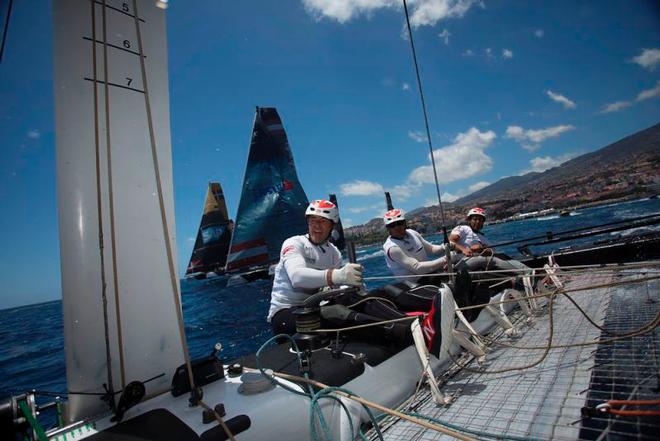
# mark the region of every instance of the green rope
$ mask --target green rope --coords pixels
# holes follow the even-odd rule
[[[18,401],[18,404],[25,417],[35,432],[39,441],[47,441],[48,439],[43,429],[39,423],[36,419],[32,414],[25,401]]]

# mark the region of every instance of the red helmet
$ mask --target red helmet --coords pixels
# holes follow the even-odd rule
[[[306,209],[305,216],[313,215],[322,217],[331,220],[334,224],[338,223],[339,219],[338,209],[336,205],[330,201],[324,200],[313,200]]]
[[[474,215],[483,217],[484,221],[486,218],[486,213],[484,209],[478,207],[474,207],[468,211],[467,218],[469,218]]]
[[[385,226],[387,226],[393,223],[400,221],[404,221],[405,219],[404,211],[401,209],[394,209],[387,211],[383,216],[383,218]]]

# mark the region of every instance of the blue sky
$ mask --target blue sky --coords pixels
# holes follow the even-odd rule
[[[401,5],[395,0],[300,0],[231,2],[171,0],[168,12],[169,65],[176,218],[180,270],[186,266],[198,226],[207,181],[221,181],[231,214],[237,209],[255,105],[277,107],[283,120],[303,186],[310,198],[326,197],[330,191],[338,194],[344,223],[359,224],[383,212],[383,190],[391,190],[396,204],[408,210],[435,202],[423,122]],[[660,121],[660,7],[653,1],[561,1],[557,2],[413,0],[409,1],[443,197],[449,201],[503,177],[543,169],[608,144]],[[15,1],[5,53],[0,69],[0,293],[0,308],[60,298],[54,151],[51,14],[47,1]],[[0,14],[4,24],[4,2]]]

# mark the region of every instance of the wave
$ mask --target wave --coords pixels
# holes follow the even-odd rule
[[[636,235],[640,233],[647,233],[651,232],[660,231],[660,225],[654,225],[650,226],[643,226],[629,229],[618,232],[613,232],[609,235],[619,235],[625,237],[633,235]]]
[[[357,258],[357,261],[362,261],[376,257],[379,257],[384,256],[384,252],[382,249],[372,253],[361,256]]]

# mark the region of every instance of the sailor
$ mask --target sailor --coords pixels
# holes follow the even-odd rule
[[[383,220],[389,234],[383,246],[385,260],[388,267],[394,276],[413,276],[400,279],[421,284],[437,284],[437,278],[430,276],[422,277],[423,275],[441,271],[447,268],[445,245],[435,245],[425,240],[417,231],[407,228],[404,210],[398,208],[387,211],[383,216]],[[430,255],[438,255],[441,256],[431,259]],[[450,249],[456,249],[456,247],[449,243]]]
[[[521,278],[523,276],[529,276],[533,273],[531,268],[505,254],[499,253],[495,253],[489,242],[481,231],[486,219],[486,214],[485,210],[479,207],[474,207],[468,211],[467,216],[468,225],[460,225],[455,227],[451,232],[449,239],[465,256],[461,261],[470,271],[493,270],[511,270],[510,274],[501,273],[501,275],[509,275],[515,277],[516,281],[514,287],[521,291],[525,290]]]
[[[275,270],[268,320],[274,334],[294,334],[296,330],[294,313],[310,295],[326,287],[339,287],[343,285],[361,287],[363,282],[362,274],[363,268],[361,264],[349,263],[342,266],[341,255],[336,246],[328,241],[334,226],[339,220],[338,210],[335,204],[326,200],[315,200],[309,204],[305,212],[308,226],[308,233],[286,239],[281,247],[280,260]],[[352,293],[343,298],[335,300],[336,304],[321,306],[322,327],[329,326],[333,328],[351,325],[364,324],[405,317],[403,313],[380,299],[370,297],[368,293]],[[396,323],[367,329],[359,335],[387,342],[408,344],[411,340],[408,323]],[[347,307],[359,302],[359,310]]]
[[[449,238],[450,242],[455,244],[465,256],[471,256],[475,253],[480,253],[488,248],[489,243],[481,231],[484,225],[486,219],[485,210],[479,207],[474,207],[468,211],[467,217],[468,225],[457,225],[451,232]]]

